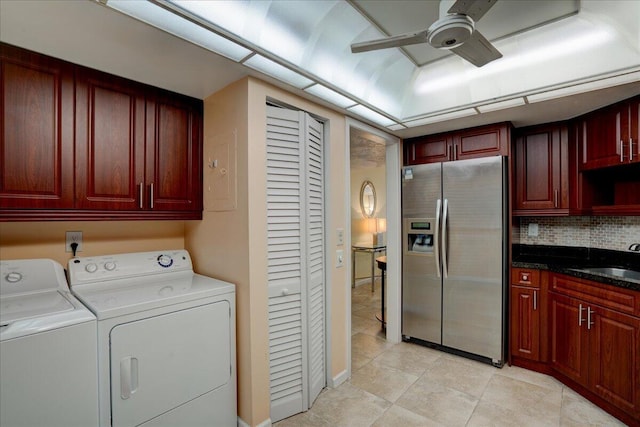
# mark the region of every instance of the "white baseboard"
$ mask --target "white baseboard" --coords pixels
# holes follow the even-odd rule
[[[331,388],[335,388],[339,386],[347,380],[348,380],[348,370],[344,370],[337,375],[333,377],[328,385]]]
[[[271,427],[272,425],[270,418],[268,418],[268,419],[258,424],[256,427]],[[237,419],[237,423],[238,427],[251,427],[250,425],[245,422],[239,416]]]

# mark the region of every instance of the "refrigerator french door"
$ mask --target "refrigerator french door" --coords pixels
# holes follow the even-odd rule
[[[445,350],[458,350],[470,357],[479,358],[500,367],[504,364],[506,289],[506,202],[505,157],[489,157],[476,159],[411,166],[403,168],[402,185],[403,250],[402,303],[402,333],[405,340],[417,339],[440,346]]]

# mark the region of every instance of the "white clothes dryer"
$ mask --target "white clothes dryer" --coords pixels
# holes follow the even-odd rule
[[[129,426],[237,426],[235,339],[235,288],[233,284],[194,273],[189,253],[184,250],[163,251],[76,258],[68,262],[69,279],[72,291],[98,318],[99,412],[100,426],[124,427]]]
[[[97,347],[96,317],[70,293],[62,266],[51,259],[0,260],[0,426],[7,427],[21,426],[36,427],[85,427],[98,425]]]

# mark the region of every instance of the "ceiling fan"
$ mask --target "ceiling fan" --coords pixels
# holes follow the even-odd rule
[[[427,43],[436,48],[449,50],[478,67],[482,66],[494,60],[501,58],[502,54],[475,28],[475,23],[494,5],[497,0],[457,0],[444,14],[445,6],[453,2],[442,1],[440,9],[440,18],[425,30],[364,42],[351,44],[351,52],[355,53],[423,43]]]

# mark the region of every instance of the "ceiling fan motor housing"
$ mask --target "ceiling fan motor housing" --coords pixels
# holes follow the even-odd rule
[[[433,23],[428,30],[427,39],[430,45],[436,48],[445,49],[452,49],[459,46],[472,36],[474,29],[474,22],[469,16],[460,14],[452,14],[444,17]]]

